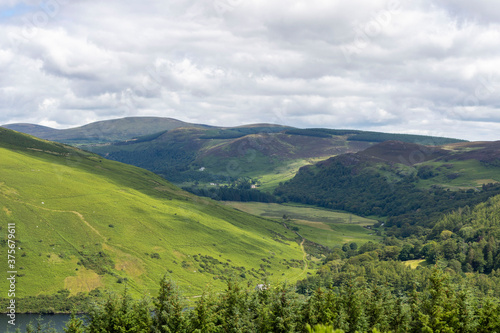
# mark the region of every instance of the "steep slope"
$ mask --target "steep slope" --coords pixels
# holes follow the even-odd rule
[[[295,239],[296,235],[279,224],[222,206],[214,202],[196,197],[180,190],[162,178],[143,169],[103,159],[99,156],[67,146],[38,139],[0,127],[0,216],[2,223],[0,248],[2,252],[7,253],[7,223],[16,223],[16,268],[18,272],[18,297],[52,294],[64,289],[73,294],[97,289],[117,289],[124,280],[133,292],[148,290],[152,293],[156,292],[158,279],[165,274],[178,281],[189,294],[196,296],[209,281],[217,288],[223,287],[222,278],[233,274],[251,283],[256,283],[264,278],[293,280],[303,272],[301,262],[303,254]],[[1,290],[8,289],[5,278],[0,283]]]
[[[387,221],[386,226],[406,226],[405,235],[418,234],[425,232],[424,228],[432,227],[442,214],[466,205],[475,205],[500,192],[500,169],[497,159],[491,159],[498,152],[493,149],[499,145],[494,143],[470,144],[462,144],[443,147],[429,147],[394,141],[390,141],[373,146],[362,152],[338,156],[301,169],[293,179],[278,187],[275,191],[283,200],[318,205],[330,208],[345,210],[364,215],[384,217]],[[479,157],[486,158],[480,161]]]

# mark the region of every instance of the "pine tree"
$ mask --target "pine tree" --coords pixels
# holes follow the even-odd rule
[[[216,301],[210,293],[204,292],[189,315],[190,329],[193,333],[208,333],[217,332],[218,329],[217,324]]]
[[[169,280],[164,276],[160,282],[160,289],[158,298],[155,300],[154,305],[153,330],[154,332],[163,333],[180,333],[185,331],[186,327],[186,321],[183,314],[184,301],[178,288],[173,281]]]
[[[85,332],[83,319],[76,317],[75,312],[73,312],[72,311],[70,320],[66,323],[66,327],[63,329],[65,333],[83,333]]]
[[[298,307],[296,300],[295,293],[290,290],[286,285],[281,285],[275,289],[273,293],[273,300],[271,304],[271,326],[272,332],[284,333],[293,332],[295,331],[297,316],[296,310]]]
[[[500,332],[500,302],[498,298],[495,298],[489,295],[483,300],[482,306],[479,311],[479,319],[478,332]]]
[[[133,300],[129,294],[126,287],[121,297],[111,293],[104,302],[94,303],[90,308],[87,315],[87,319],[88,323],[86,331],[90,333],[116,332],[123,333],[145,333],[150,332],[150,321],[145,317],[150,315],[149,306],[144,303],[145,301],[138,302]],[[141,309],[139,309],[137,304],[141,304]]]
[[[429,298],[424,301],[422,309],[424,313],[422,324],[422,330],[426,332],[454,332],[459,325],[458,320],[459,320],[458,311],[456,304],[455,294],[451,287],[447,275],[436,268],[430,278],[429,294]]]
[[[365,294],[368,292],[358,284],[360,283],[350,283],[345,286],[343,292],[342,299],[343,307],[345,312],[346,320],[346,328],[340,327],[348,332],[365,331],[367,330],[368,324],[365,312]]]
[[[244,292],[236,281],[229,279],[227,283],[227,290],[222,296],[218,303],[218,307],[217,311],[219,315],[218,325],[220,325],[223,332],[247,332],[252,331],[252,326],[249,310],[248,294]]]
[[[335,323],[337,321],[338,303],[337,297],[331,288],[330,288],[325,291],[320,288],[318,288],[307,300],[302,307],[302,323],[312,325],[323,324],[323,325]]]
[[[151,301],[148,297],[143,297],[143,298],[133,303],[132,308],[131,314],[133,314],[132,319],[131,317],[132,332],[143,333],[148,333],[152,331],[152,327],[153,321],[152,316]]]

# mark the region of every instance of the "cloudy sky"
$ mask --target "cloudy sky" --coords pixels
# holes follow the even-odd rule
[[[496,0],[196,0],[109,0],[0,0],[0,124],[28,122],[59,128],[72,127],[99,120],[132,116],[165,116],[191,122],[228,126],[259,122],[276,123],[300,127],[354,128],[379,131],[447,136],[475,140],[500,140],[500,2]]]

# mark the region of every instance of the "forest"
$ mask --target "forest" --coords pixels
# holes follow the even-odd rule
[[[452,191],[439,187],[424,189],[416,187],[418,180],[426,177],[425,173],[404,174],[396,175],[392,172],[384,172],[371,167],[350,163],[347,156],[341,160],[337,159],[328,160],[328,166],[311,166],[303,167],[293,179],[281,184],[274,192],[280,201],[286,201],[315,205],[331,209],[344,210],[364,216],[377,216],[386,219],[386,228],[390,228],[387,234],[399,237],[408,237],[412,235],[424,235],[439,219],[443,215],[461,207],[476,205],[500,193],[500,184],[484,184],[479,191],[473,189]]]
[[[230,279],[224,292],[216,293],[207,290],[193,302],[185,297],[174,282],[164,277],[160,282],[158,297],[152,299],[146,296],[140,299],[134,299],[128,295],[127,288],[119,295],[109,293],[105,299],[89,304],[88,311],[83,317],[73,314],[64,331],[68,333],[128,332],[319,332],[358,332],[497,332],[500,328],[500,299],[494,294],[479,295],[465,280],[457,282],[450,274],[436,266],[422,271],[411,289],[407,293],[392,289],[390,284],[362,279],[364,275],[348,279],[338,284],[332,284],[309,291],[307,296],[296,293],[293,286],[283,284],[274,286],[265,283],[253,288]],[[55,332],[49,323],[38,322],[28,326],[26,332]],[[392,272],[386,271],[387,276]]]
[[[207,287],[202,295],[189,298],[184,296],[174,281],[164,277],[160,282],[158,296],[134,299],[128,294],[126,284],[121,294],[94,295],[93,301],[87,303],[85,316],[74,316],[67,324],[65,332],[284,332],[500,332],[500,195],[472,208],[464,207],[444,216],[437,222],[426,237],[410,237],[398,239],[387,235],[382,243],[369,242],[360,246],[352,242],[329,251],[315,274],[295,284],[271,284],[264,280],[257,286],[251,285],[236,276],[227,277],[225,291],[216,292]],[[34,323],[26,332],[54,332],[50,324]]]

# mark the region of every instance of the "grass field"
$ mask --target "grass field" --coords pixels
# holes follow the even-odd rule
[[[287,264],[293,260],[302,261],[304,254],[294,235],[285,233],[286,229],[279,223],[238,211],[209,200],[196,197],[180,190],[155,174],[142,169],[103,159],[98,156],[63,146],[32,139],[26,136],[17,136],[0,128],[0,222],[0,250],[6,254],[7,223],[16,223],[16,268],[18,272],[17,297],[54,293],[66,288],[73,294],[99,288],[123,290],[122,281],[126,281],[133,294],[156,293],[158,281],[165,274],[175,280],[188,295],[199,295],[206,285],[211,284],[215,289],[224,288],[225,282],[220,278],[233,275],[250,284],[260,283],[265,278],[271,281],[294,281],[305,274],[303,266]],[[4,279],[0,283],[1,290],[6,290],[8,282]]]
[[[412,260],[404,261],[403,263],[407,266],[413,269],[415,269],[418,267],[428,266],[427,265],[425,259],[419,259],[417,260]]]
[[[306,165],[310,165],[320,161],[329,158],[327,157],[320,157],[322,158],[298,159],[300,160],[291,161],[275,168],[271,173],[260,172],[253,175],[260,183],[259,190],[267,192],[271,192],[278,186],[280,182],[284,182],[294,177],[298,170],[302,167]]]
[[[458,161],[452,160],[448,162],[432,162],[422,163],[422,165],[432,167],[437,176],[424,180],[420,180],[417,187],[428,188],[433,185],[438,185],[451,190],[464,189],[471,189],[480,188],[483,184],[500,182],[500,168],[491,166],[487,166],[476,160],[472,160]]]
[[[242,202],[226,202],[226,204],[237,209],[251,214],[274,219],[278,221],[284,222],[288,225],[297,227],[300,235],[305,238],[316,243],[330,247],[342,246],[345,242],[354,242],[361,244],[370,241],[378,241],[380,238],[376,236],[372,230],[364,227],[373,225],[376,221],[351,214],[323,209],[310,207],[302,205],[286,205],[270,203]],[[283,219],[284,214],[288,220]]]

